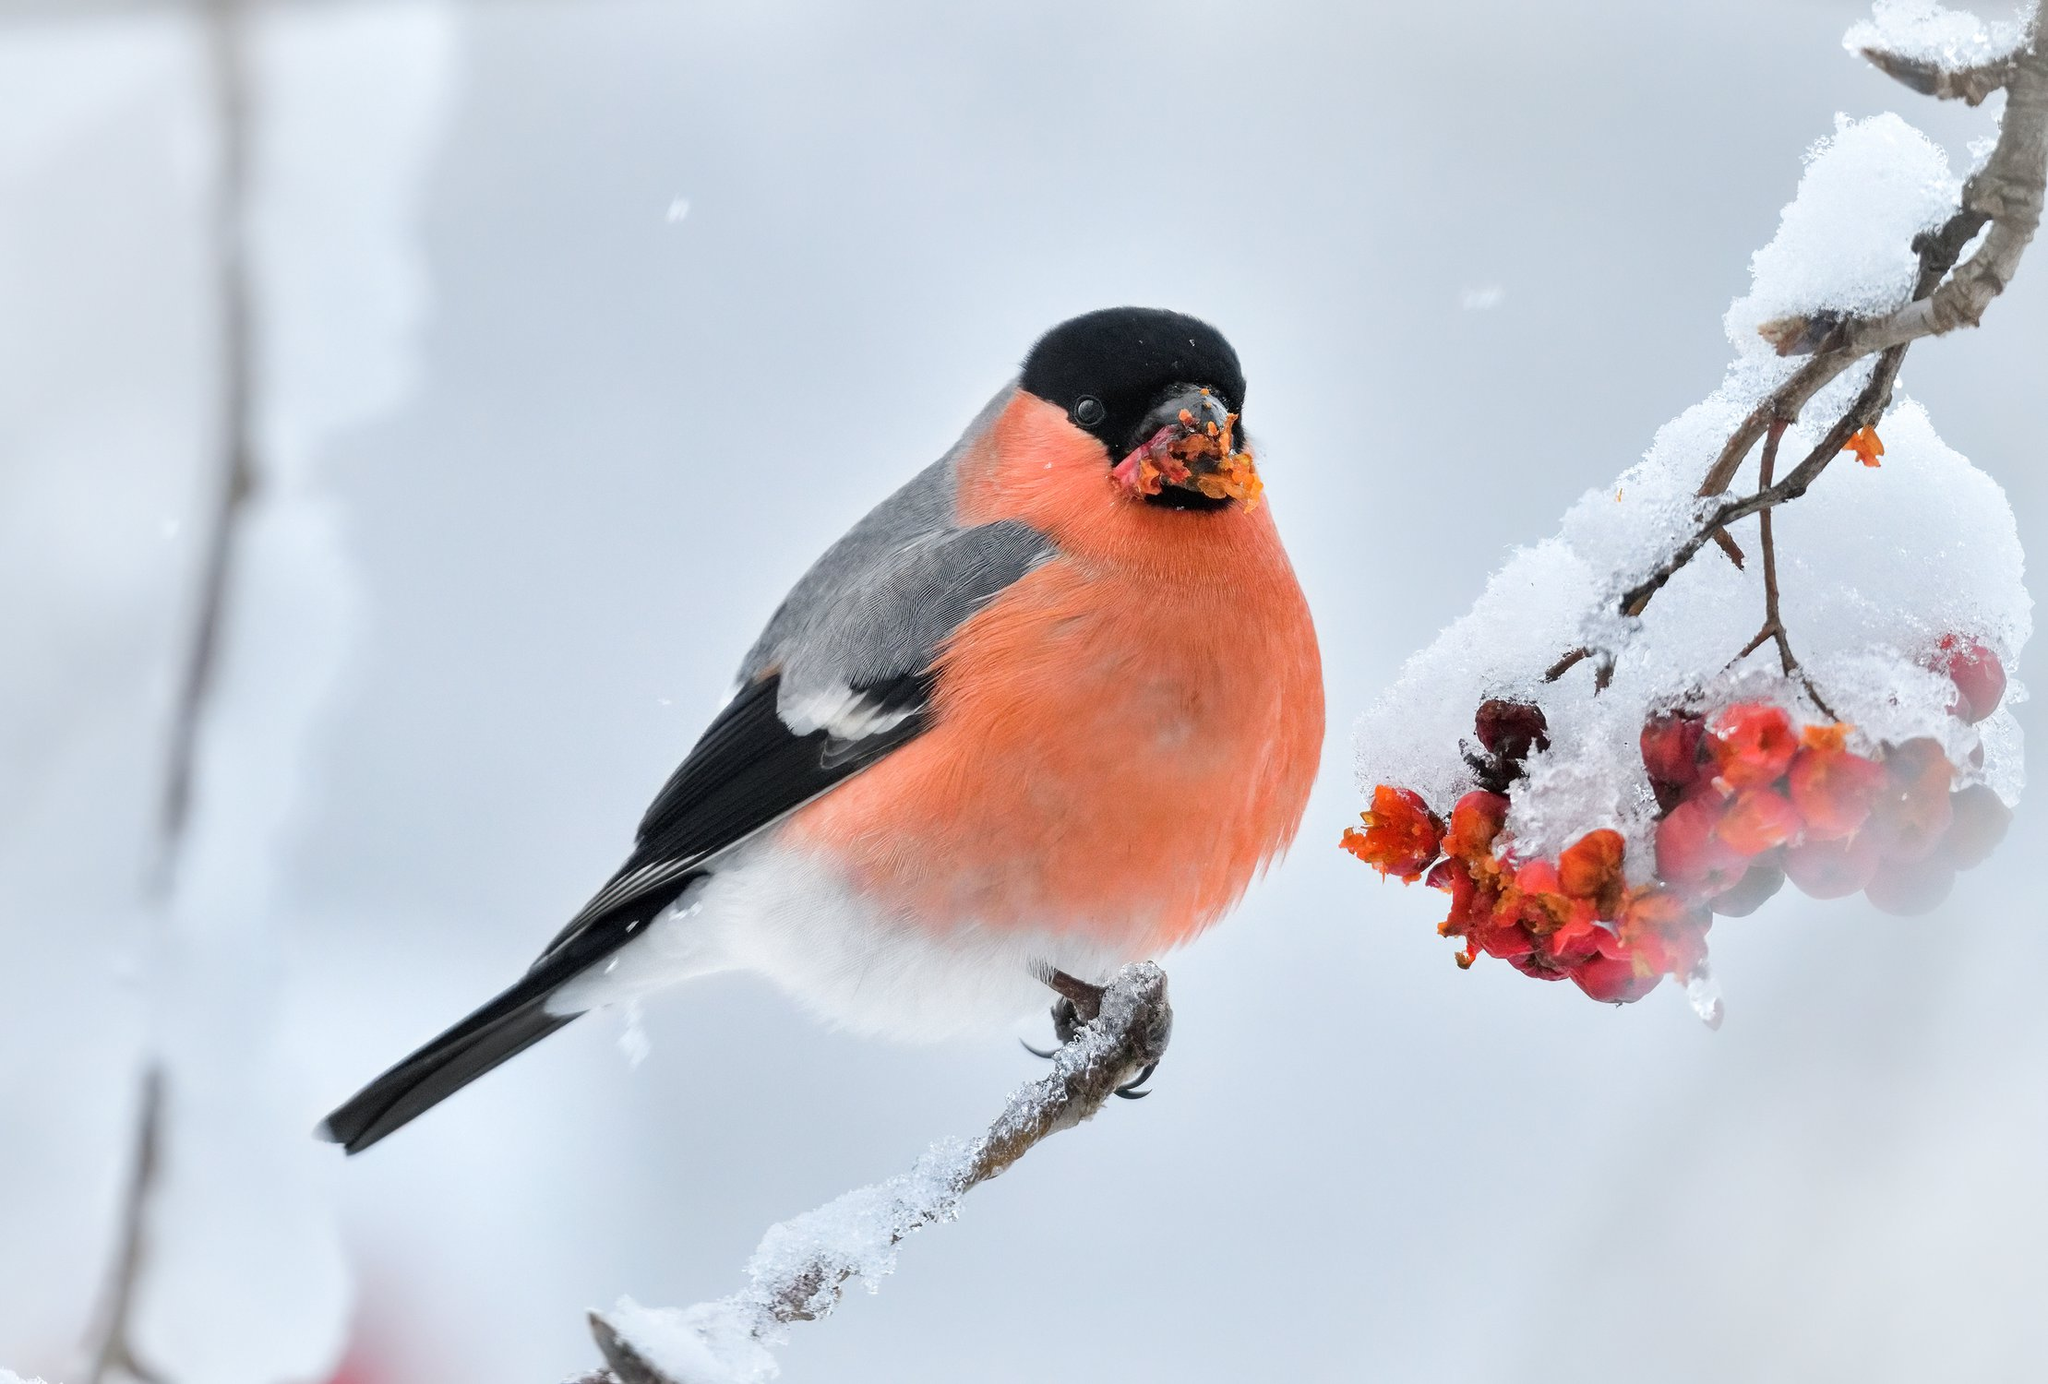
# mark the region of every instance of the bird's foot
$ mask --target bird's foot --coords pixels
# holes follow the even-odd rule
[[[1052,1006],[1051,1015],[1056,1038],[1060,1048],[1072,1041],[1082,1027],[1099,1016],[1105,987],[1084,981],[1060,970],[1049,968],[1040,978],[1060,996]],[[1144,1087],[1159,1066],[1156,1061],[1147,1064],[1133,1080],[1116,1089],[1113,1094],[1128,1100],[1142,1099],[1151,1093]],[[1048,1061],[1056,1055],[1058,1048],[1043,1051],[1026,1042],[1022,1046],[1035,1056]]]
[[[1042,979],[1059,997],[1052,1007],[1052,1018],[1056,1036],[1062,1046],[1071,1040],[1081,1027],[1099,1016],[1105,987],[1081,980],[1057,969],[1050,969]]]

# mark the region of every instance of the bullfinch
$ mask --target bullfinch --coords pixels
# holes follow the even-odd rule
[[[1235,350],[1207,323],[1170,311],[1124,307],[1093,312],[1052,328],[950,449],[854,525],[796,583],[741,664],[735,691],[646,810],[628,859],[511,987],[384,1073],[327,1117],[321,1134],[357,1153],[581,1014],[703,975],[740,968],[763,974],[825,1019],[859,1031],[930,1039],[1004,1026],[1046,1002],[1054,981],[1101,982],[1117,967],[1188,941],[1221,916],[1299,829],[1325,730],[1320,657],[1308,609],[1273,522],[1243,429],[1245,382]]]

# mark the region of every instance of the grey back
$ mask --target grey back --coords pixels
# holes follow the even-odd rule
[[[1045,535],[1017,520],[962,527],[957,516],[958,460],[992,424],[1015,395],[1014,383],[996,394],[949,451],[884,500],[827,550],[793,587],[741,664],[740,681],[744,686],[771,672],[780,673],[778,710],[800,732],[825,723],[832,710],[858,699],[861,690],[927,671],[945,639],[983,603],[1057,552]]]

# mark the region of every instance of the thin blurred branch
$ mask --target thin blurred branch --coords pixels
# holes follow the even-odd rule
[[[137,1121],[137,1137],[129,1184],[124,1198],[116,1253],[96,1334],[98,1342],[86,1384],[102,1384],[118,1371],[146,1384],[156,1384],[157,1377],[138,1360],[129,1332],[135,1290],[147,1252],[148,1212],[158,1175],[163,1105],[164,1080],[161,1069],[154,1066],[146,1073]]]
[[[158,817],[157,893],[169,895],[191,810],[198,738],[218,667],[220,641],[233,574],[238,524],[254,485],[251,302],[246,236],[250,149],[250,105],[244,0],[207,0],[204,15],[218,159],[213,212],[214,268],[219,307],[221,451],[213,520],[201,574],[197,610],[172,718]]]
[[[162,905],[173,890],[191,809],[198,741],[214,682],[233,566],[236,532],[253,485],[253,398],[249,276],[245,235],[249,186],[250,113],[245,0],[201,0],[203,30],[218,160],[212,212],[215,280],[219,310],[221,462],[213,522],[201,571],[197,607],[169,731],[149,891]],[[116,1373],[150,1384],[157,1378],[139,1358],[130,1332],[136,1293],[148,1260],[148,1220],[157,1185],[166,1106],[166,1078],[160,1061],[151,1061],[144,1075],[132,1175],[123,1200],[120,1237],[109,1273],[102,1319],[97,1327],[89,1384],[102,1384]]]
[[[2040,42],[2040,16],[2035,15],[2023,49],[2006,63],[1943,74],[1922,61],[1867,48],[1863,56],[1916,90],[1978,102],[2000,86],[2008,93],[1997,142],[1986,162],[1965,184],[1958,209],[1942,227],[1915,239],[1921,267],[1911,300],[1892,314],[1863,320],[1826,315],[1769,322],[1762,330],[1781,355],[1811,354],[1811,359],[1752,411],[1729,439],[1698,489],[1702,497],[1724,493],[1757,441],[1774,428],[1793,422],[1816,393],[1855,363],[1876,353],[1878,360],[1870,381],[1817,445],[1784,479],[1714,509],[1702,527],[1619,600],[1622,615],[1639,617],[1659,590],[1729,524],[1802,496],[1857,432],[1874,425],[1886,408],[1906,349],[1914,341],[1976,324],[2016,273],[2020,259],[2039,227],[2048,175],[2048,51]],[[1984,239],[1966,261],[1961,254],[1982,231]]]
[[[677,1314],[627,1307],[590,1315],[591,1328],[610,1370],[585,1376],[577,1384],[724,1384],[730,1380],[760,1377],[768,1346],[782,1341],[788,1324],[821,1319],[835,1309],[850,1278],[874,1278],[894,1266],[891,1248],[916,1229],[955,1218],[965,1193],[1009,1168],[1045,1138],[1086,1121],[1109,1099],[1160,1061],[1171,1034],[1166,974],[1153,963],[1126,966],[1097,996],[1093,1015],[1079,1002],[1081,1024],[1054,1054],[1048,1074],[1017,1089],[987,1131],[971,1145],[939,1145],[908,1175],[849,1194],[804,1217],[770,1228],[749,1266],[751,1284],[739,1294]],[[850,1241],[846,1226],[860,1228]]]

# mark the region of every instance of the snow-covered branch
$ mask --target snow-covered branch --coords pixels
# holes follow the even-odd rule
[[[1882,352],[1870,382],[1804,459],[1778,483],[1715,508],[1702,527],[1621,598],[1622,614],[1639,617],[1659,588],[1730,524],[1801,496],[1855,434],[1874,424],[1886,409],[1906,349],[1914,340],[1978,324],[1992,299],[2005,289],[2039,226],[2048,176],[2048,47],[2039,43],[2039,13],[2009,39],[2013,50],[1968,67],[1942,66],[1941,50],[1912,42],[1912,34],[1864,24],[1849,34],[1850,45],[1882,70],[1920,92],[1978,103],[1994,89],[2008,92],[1997,141],[1982,166],[1964,184],[1958,208],[1940,228],[1920,235],[1912,244],[1921,264],[1911,301],[1891,313],[1861,319],[1825,311],[1771,320],[1757,330],[1783,356],[1811,356],[1806,364],[1758,403],[1733,431],[1698,489],[1701,496],[1724,494],[1753,447],[1774,425],[1794,421],[1818,392],[1859,361]],[[1982,242],[1966,261],[1960,255],[1982,232]]]
[[[626,1299],[609,1313],[591,1313],[591,1328],[610,1370],[587,1376],[579,1384],[757,1384],[778,1373],[769,1347],[784,1340],[789,1324],[820,1319],[834,1310],[849,1280],[859,1278],[872,1289],[895,1267],[896,1246],[914,1230],[956,1218],[964,1194],[1008,1168],[1042,1140],[1092,1117],[1109,1097],[1163,1057],[1172,1030],[1166,975],[1153,963],[1125,966],[1099,995],[1099,1007],[1053,1055],[1048,1073],[1016,1090],[986,1133],[973,1142],[947,1140],[935,1145],[905,1174],[855,1191],[767,1231],[747,1267],[749,1285],[737,1294],[682,1311],[645,1309]]]
[[[2023,781],[2021,742],[2009,708],[2026,690],[2006,678],[2032,628],[2016,525],[1998,485],[1940,442],[1923,407],[1893,395],[1909,344],[1980,320],[2038,230],[2048,169],[2048,65],[2037,11],[1993,25],[1928,0],[1876,0],[1873,21],[1851,31],[1846,46],[1916,89],[1975,101],[1996,87],[2008,93],[1997,137],[1960,181],[1940,148],[1893,113],[1838,123],[1813,149],[1774,239],[1752,258],[1752,286],[1725,317],[1737,355],[1717,391],[1663,428],[1641,462],[1572,506],[1555,538],[1516,551],[1469,613],[1408,662],[1399,681],[1359,722],[1359,781],[1370,802],[1344,846],[1384,875],[1445,890],[1461,968],[1487,956],[1611,1003],[1641,999],[1673,976],[1710,1024],[1720,1017],[1705,944],[1715,918],[1754,914],[1788,881],[1813,899],[1862,895],[1883,912],[1925,914],[2002,839]],[[1729,527],[1754,515],[1762,562],[1749,564]],[[1776,514],[1828,471],[1827,501]],[[1751,493],[1729,494],[1762,441]],[[1693,561],[1712,543],[1732,561]],[[1863,464],[1828,469],[1847,450]]]

